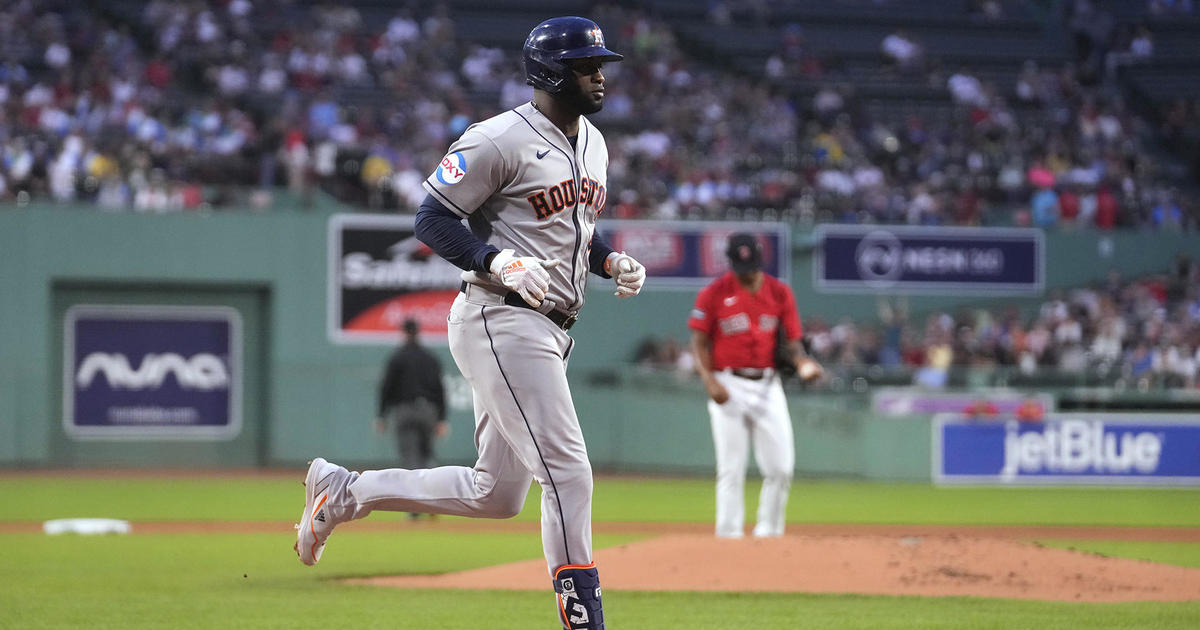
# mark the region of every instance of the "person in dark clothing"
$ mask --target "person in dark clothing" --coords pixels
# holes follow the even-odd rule
[[[433,439],[447,435],[448,426],[445,420],[445,396],[442,381],[442,372],[439,360],[419,342],[419,325],[414,319],[407,319],[402,326],[404,341],[390,356],[379,389],[376,429],[380,434],[387,433],[389,423],[394,425],[402,467],[409,469],[423,469],[433,466]]]

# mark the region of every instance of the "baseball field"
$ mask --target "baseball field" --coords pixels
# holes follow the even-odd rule
[[[816,628],[823,630],[900,628],[1179,629],[1200,627],[1200,490],[1081,488],[939,488],[921,485],[798,480],[789,505],[789,534],[782,539],[715,541],[709,533],[714,501],[711,480],[600,477],[595,489],[594,530],[609,629],[678,628],[693,630]],[[293,524],[302,506],[301,470],[239,473],[0,472],[0,543],[0,628],[174,629],[255,628],[441,629],[448,628],[524,629],[557,627],[540,548],[536,487],[521,515],[511,521],[476,521],[452,518],[411,522],[400,514],[378,514],[337,529],[319,566],[303,567],[292,552]],[[46,535],[42,522],[70,516],[127,519],[134,527],[129,535]]]

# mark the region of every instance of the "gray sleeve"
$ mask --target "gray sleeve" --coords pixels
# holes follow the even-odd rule
[[[501,189],[506,179],[507,166],[503,156],[496,144],[482,133],[468,129],[450,148],[447,154],[422,185],[434,198],[464,219],[477,210],[488,198]]]

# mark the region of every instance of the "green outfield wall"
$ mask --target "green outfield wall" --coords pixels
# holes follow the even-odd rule
[[[372,432],[375,386],[389,346],[332,344],[327,335],[327,212],[229,212],[148,216],[69,207],[0,208],[0,466],[240,466],[296,464],[316,455],[373,466],[394,459],[392,442]],[[244,327],[243,430],[227,441],[84,441],[68,438],[63,429],[63,317],[76,304],[139,304],[228,307],[238,312]],[[613,471],[712,472],[713,454],[703,393],[695,381],[639,375],[628,365],[635,348],[648,335],[686,340],[685,320],[695,294],[689,291],[655,291],[652,277],[645,292],[635,300],[615,300],[605,285],[590,292],[589,303],[573,333],[578,343],[571,356],[570,375],[579,413],[596,467]],[[928,479],[929,431],[926,418],[872,418],[863,397],[797,393],[791,396],[799,474]],[[1081,231],[1046,235],[1046,287],[1070,286],[1100,280],[1113,268],[1129,275],[1166,270],[1178,253],[1200,253],[1200,238],[1170,233],[1101,234]],[[809,235],[801,230],[794,235],[791,277],[803,317],[874,319],[878,296],[818,293],[813,287]],[[439,446],[443,463],[466,463],[473,460],[469,396],[446,351],[439,350],[451,374],[452,435]],[[912,311],[963,306],[1036,305],[1040,298],[989,298],[911,297]]]

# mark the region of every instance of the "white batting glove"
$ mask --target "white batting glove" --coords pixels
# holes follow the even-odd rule
[[[624,252],[613,252],[606,258],[605,269],[615,280],[617,289],[614,295],[620,298],[626,298],[635,296],[640,293],[646,278],[646,271],[644,266]]]
[[[504,249],[493,258],[489,271],[500,280],[503,285],[516,292],[529,304],[535,308],[541,305],[549,285],[550,278],[547,270],[558,266],[562,261],[556,259],[548,260],[527,256],[515,257],[513,249]]]

